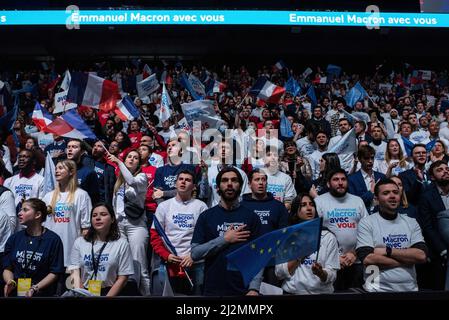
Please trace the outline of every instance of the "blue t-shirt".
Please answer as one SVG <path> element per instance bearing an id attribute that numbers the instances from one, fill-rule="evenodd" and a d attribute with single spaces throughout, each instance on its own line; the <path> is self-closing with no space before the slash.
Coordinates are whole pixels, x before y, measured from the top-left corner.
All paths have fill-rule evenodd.
<path id="1" fill-rule="evenodd" d="M 36 284 L 44 278 L 50 273 L 61 274 L 64 272 L 64 264 L 63 245 L 59 236 L 51 230 L 47 230 L 40 236 L 34 237 L 27 234 L 25 229 L 10 236 L 6 243 L 3 261 L 3 267 L 12 271 L 14 275 L 14 279 L 23 278 L 32 278 L 32 284 Z M 56 292 L 56 282 L 50 286 L 40 291 L 38 296 L 53 296 Z"/>
<path id="2" fill-rule="evenodd" d="M 233 210 L 226 210 L 218 205 L 203 212 L 199 217 L 195 227 L 193 236 L 192 243 L 203 244 L 223 235 L 229 228 L 232 224 L 236 228 L 242 225 L 246 224 L 246 229 L 252 233 L 247 241 L 230 244 L 220 251 L 213 255 L 208 256 L 205 260 L 204 283 L 204 295 L 211 296 L 234 295 L 245 295 L 249 289 L 244 285 L 243 279 L 240 272 L 227 270 L 227 262 L 226 255 L 230 253 L 258 237 L 260 233 L 260 219 L 256 214 L 245 207 L 241 206 Z"/>
<path id="3" fill-rule="evenodd" d="M 246 194 L 243 196 L 243 200 L 241 204 L 249 209 L 258 215 L 261 221 L 261 235 L 278 229 L 283 228 L 288 226 L 288 212 L 283 203 L 273 198 L 272 194 L 268 192 L 267 198 L 263 200 L 259 200 L 253 199 L 251 194 Z"/>
<path id="4" fill-rule="evenodd" d="M 154 187 L 160 189 L 164 191 L 171 190 L 175 189 L 175 185 L 178 173 L 184 170 L 188 170 L 195 173 L 195 167 L 194 165 L 182 163 L 178 165 L 172 166 L 168 164 L 161 167 L 157 168 L 154 181 Z"/>

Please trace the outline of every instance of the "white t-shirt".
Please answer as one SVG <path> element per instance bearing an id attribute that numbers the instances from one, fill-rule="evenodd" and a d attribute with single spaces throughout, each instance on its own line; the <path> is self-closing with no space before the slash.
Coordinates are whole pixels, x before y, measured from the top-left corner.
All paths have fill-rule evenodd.
<path id="1" fill-rule="evenodd" d="M 381 217 L 379 213 L 375 213 L 362 219 L 359 224 L 357 239 L 357 248 L 365 247 L 378 248 L 384 248 L 388 246 L 395 249 L 406 249 L 411 247 L 416 244 L 424 241 L 420 228 L 416 220 L 402 214 L 398 214 L 396 219 L 392 220 L 387 220 Z M 402 291 L 417 291 L 418 289 L 415 270 L 414 266 L 403 266 L 394 268 L 380 269 L 378 284 L 371 282 L 369 276 L 372 272 L 364 272 L 365 282 L 364 288 L 369 292 Z"/>
<path id="2" fill-rule="evenodd" d="M 20 174 L 15 175 L 5 180 L 4 186 L 12 191 L 14 195 L 16 207 L 22 199 L 36 198 L 42 199 L 44 191 L 43 189 L 44 183 L 44 177 L 36 173 L 30 178 L 24 177 L 20 177 Z"/>
<path id="3" fill-rule="evenodd" d="M 13 170 L 11 162 L 10 152 L 8 147 L 4 145 L 0 145 L 0 154 L 2 154 L 2 157 L 6 170 L 8 170 L 12 175 L 13 171 Z"/>
<path id="4" fill-rule="evenodd" d="M 382 141 L 379 145 L 375 145 L 372 141 L 369 145 L 374 148 L 375 152 L 375 160 L 379 160 L 380 161 L 385 159 L 385 155 L 387 148 L 387 143 L 384 141 Z"/>
<path id="5" fill-rule="evenodd" d="M 315 150 L 313 153 L 306 157 L 309 162 L 311 166 L 312 172 L 312 180 L 315 180 L 319 178 L 320 170 L 320 160 L 323 154 L 327 153 L 327 148 L 325 151 Z"/>
<path id="6" fill-rule="evenodd" d="M 68 266 L 73 244 L 78 237 L 81 236 L 81 229 L 88 228 L 90 227 L 90 214 L 92 207 L 91 200 L 87 192 L 77 187 L 74 197 L 73 203 L 68 203 L 69 192 L 61 192 L 53 210 L 53 214 L 48 216 L 45 222 L 45 226 L 59 235 L 62 241 L 64 249 L 64 266 Z M 48 205 L 50 205 L 53 194 L 56 191 L 52 191 L 44 196 L 43 201 Z"/>
<path id="7" fill-rule="evenodd" d="M 375 160 L 374 163 L 373 170 L 376 171 L 386 174 L 388 170 L 388 165 L 386 161 L 387 160 Z M 393 168 L 391 172 L 393 176 L 397 176 L 400 173 L 409 169 L 413 168 L 413 164 L 409 162 L 406 161 L 406 163 L 404 167 L 400 167 L 399 165 Z M 389 161 L 391 162 L 389 163 L 397 163 L 400 161 L 398 160 L 393 159 Z"/>
<path id="8" fill-rule="evenodd" d="M 81 279 L 84 287 L 88 289 L 88 280 L 102 280 L 102 287 L 111 287 L 120 275 L 134 275 L 133 261 L 129 244 L 123 237 L 115 241 L 108 242 L 104 248 L 99 259 L 97 259 L 104 242 L 100 241 L 95 241 L 93 249 L 96 261 L 100 261 L 96 278 L 94 276 L 94 270 L 92 260 L 92 244 L 86 241 L 82 236 L 76 239 L 71 252 L 68 271 L 80 269 Z"/>
<path id="9" fill-rule="evenodd" d="M 319 196 L 315 199 L 318 215 L 323 218 L 323 226 L 327 227 L 330 231 L 334 233 L 338 241 L 340 254 L 345 254 L 346 252 L 355 250 L 357 241 L 357 230 L 360 220 L 368 214 L 363 201 L 360 197 L 348 193 L 344 196 L 340 198 L 335 197 L 330 194 L 330 192 L 328 192 Z"/>
<path id="10" fill-rule="evenodd" d="M 9 222 L 10 228 L 12 233 L 17 230 L 20 230 L 17 223 L 18 221 L 16 213 L 16 207 L 14 201 L 14 196 L 12 192 L 10 191 L 6 191 L 1 194 L 0 199 L 0 215 L 4 214 L 5 215 L 9 218 Z"/>
<path id="11" fill-rule="evenodd" d="M 292 276 L 288 271 L 288 263 L 276 265 L 275 270 L 276 276 L 280 279 L 284 279 L 282 286 L 282 289 L 287 292 L 293 294 L 328 294 L 334 292 L 333 283 L 335 281 L 337 272 L 340 268 L 340 264 L 338 250 L 338 244 L 334 235 L 330 231 L 323 230 L 321 234 L 321 238 L 318 261 L 321 265 L 328 275 L 326 281 L 322 282 L 312 271 L 312 266 L 316 261 L 317 252 L 316 252 L 305 258 L 295 270 Z"/>
<path id="12" fill-rule="evenodd" d="M 239 165 L 243 164 L 244 160 L 248 157 L 248 153 L 250 148 L 250 138 L 248 134 L 240 130 L 235 129 L 232 131 L 231 138 L 233 139 L 236 146 L 236 164 Z"/>
<path id="13" fill-rule="evenodd" d="M 171 126 L 170 130 L 166 132 L 162 130 L 160 131 L 158 131 L 158 133 L 163 139 L 165 143 L 168 143 L 171 138 L 175 138 L 177 135 L 175 131 L 174 131 Z"/>
<path id="14" fill-rule="evenodd" d="M 3 253 L 5 245 L 9 237 L 13 234 L 13 229 L 12 231 L 11 226 L 8 215 L 7 215 L 2 212 L 0 212 L 0 253 Z"/>
<path id="15" fill-rule="evenodd" d="M 297 194 L 290 176 L 280 171 L 272 175 L 269 170 L 264 170 L 267 175 L 267 192 L 272 193 L 274 198 L 282 203 L 286 200 L 291 201 Z"/>
<path id="16" fill-rule="evenodd" d="M 422 143 L 426 143 L 427 140 L 428 142 L 429 132 L 424 130 L 419 129 L 411 134 L 409 138 L 409 140 L 415 144 Z"/>
<path id="17" fill-rule="evenodd" d="M 208 209 L 207 205 L 202 201 L 195 199 L 185 202 L 183 202 L 174 197 L 159 204 L 155 213 L 155 215 L 160 223 L 170 241 L 176 250 L 178 256 L 185 256 L 190 254 L 190 245 L 196 223 L 199 216 L 202 212 Z"/>
<path id="18" fill-rule="evenodd" d="M 208 170 L 207 175 L 208 173 L 208 181 L 209 185 L 212 189 L 211 198 L 209 201 L 210 205 L 209 207 L 212 207 L 218 204 L 220 200 L 220 196 L 218 195 L 217 190 L 216 178 L 219 172 L 217 164 L 212 163 Z M 251 191 L 248 184 L 248 180 L 247 176 L 245 172 L 238 168 L 234 167 L 238 170 L 241 175 L 243 179 L 243 183 L 242 190 L 240 195 L 243 196 L 242 195 L 247 193 L 251 193 Z"/>
<path id="19" fill-rule="evenodd" d="M 349 174 L 354 164 L 354 155 L 351 153 L 345 153 L 341 154 L 338 154 L 338 155 L 340 162 L 341 168 L 343 169 Z M 343 135 L 337 135 L 339 136 L 332 137 L 329 142 L 328 149 L 329 150 L 341 140 L 342 136 Z"/>

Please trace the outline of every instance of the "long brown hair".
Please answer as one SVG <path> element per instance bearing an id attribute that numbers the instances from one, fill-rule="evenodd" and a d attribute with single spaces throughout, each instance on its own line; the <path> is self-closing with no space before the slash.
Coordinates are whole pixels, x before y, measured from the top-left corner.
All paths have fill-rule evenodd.
<path id="1" fill-rule="evenodd" d="M 98 202 L 100 203 L 95 204 L 92 208 L 90 216 L 91 225 L 88 230 L 84 238 L 86 241 L 91 242 L 95 241 L 96 235 L 96 231 L 93 226 L 92 221 L 93 211 L 97 208 L 101 206 L 105 207 L 110 215 L 112 220 L 111 226 L 109 231 L 106 237 L 106 242 L 118 240 L 120 238 L 120 234 L 118 224 L 115 213 L 112 207 L 108 204 L 103 202 Z"/>
<path id="2" fill-rule="evenodd" d="M 125 180 L 122 173 L 121 174 L 121 170 L 114 186 L 114 193 L 116 194 L 119 190 L 122 185 L 125 184 Z M 124 158 L 126 162 L 126 160 L 127 156 L 132 152 L 138 153 L 137 154 L 139 158 L 139 163 L 137 169 L 133 174 L 133 176 L 135 176 L 141 172 L 141 160 L 140 153 L 136 150 L 138 149 L 132 149 L 126 154 Z"/>
<path id="3" fill-rule="evenodd" d="M 387 164 L 389 164 L 392 159 L 391 160 L 391 155 L 389 149 L 389 147 L 392 142 L 396 142 L 398 144 L 399 148 L 399 152 L 398 156 L 399 160 L 399 165 L 401 168 L 405 168 L 407 166 L 406 159 L 404 156 L 401 146 L 399 143 L 400 142 L 396 139 L 390 139 L 387 144 L 385 155 L 385 159 Z"/>

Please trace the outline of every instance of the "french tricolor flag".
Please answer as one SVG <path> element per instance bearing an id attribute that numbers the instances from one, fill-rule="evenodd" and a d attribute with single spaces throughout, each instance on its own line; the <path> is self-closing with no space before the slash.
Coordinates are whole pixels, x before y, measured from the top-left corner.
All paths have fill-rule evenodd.
<path id="1" fill-rule="evenodd" d="M 214 82 L 213 91 L 211 92 L 215 93 L 219 93 L 224 92 L 224 91 L 226 87 L 226 85 L 220 82 L 215 80 Z"/>
<path id="2" fill-rule="evenodd" d="M 74 72 L 71 76 L 70 84 L 67 96 L 67 101 L 75 103 L 79 105 L 108 111 L 115 109 L 118 99 L 120 99 L 119 91 L 117 83 L 102 78 L 90 73 Z"/>
<path id="3" fill-rule="evenodd" d="M 151 69 L 148 65 L 149 64 L 145 64 L 143 69 L 142 78 L 142 79 L 146 79 L 147 78 L 152 74 L 152 70 Z"/>
<path id="4" fill-rule="evenodd" d="M 45 131 L 52 133 L 59 136 L 83 140 L 86 139 L 96 139 L 96 136 L 86 124 L 84 121 L 74 109 L 71 109 L 64 114 L 60 117 L 56 118 L 52 123 L 47 126 Z"/>
<path id="5" fill-rule="evenodd" d="M 44 130 L 48 125 L 52 123 L 53 119 L 53 116 L 44 108 L 37 102 L 36 101 L 35 107 L 32 114 L 32 119 L 36 126 L 39 130 L 40 131 Z"/>
<path id="6" fill-rule="evenodd" d="M 115 109 L 115 112 L 119 118 L 123 121 L 128 121 L 133 120 L 138 118 L 140 114 L 137 108 L 130 97 L 126 94 L 117 104 L 117 109 Z"/>
<path id="7" fill-rule="evenodd" d="M 271 82 L 265 77 L 259 77 L 255 84 L 250 90 L 250 94 L 254 95 L 260 99 L 270 103 L 277 103 L 285 92 L 285 88 L 276 85 Z"/>

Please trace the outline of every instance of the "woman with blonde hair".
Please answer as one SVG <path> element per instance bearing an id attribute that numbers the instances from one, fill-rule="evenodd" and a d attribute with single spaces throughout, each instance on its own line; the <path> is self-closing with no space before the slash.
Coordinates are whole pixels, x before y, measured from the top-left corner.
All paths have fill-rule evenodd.
<path id="1" fill-rule="evenodd" d="M 382 173 L 386 175 L 387 177 L 396 176 L 400 173 L 413 167 L 411 163 L 407 162 L 400 145 L 397 139 L 390 139 L 388 142 L 386 147 L 385 158 L 384 160 L 375 160 L 374 165 L 374 170 Z"/>
<path id="2" fill-rule="evenodd" d="M 87 192 L 78 187 L 77 171 L 75 162 L 71 160 L 62 160 L 56 164 L 55 171 L 56 185 L 54 190 L 46 194 L 42 200 L 48 205 L 49 216 L 44 225 L 50 230 L 56 233 L 62 239 L 64 250 L 64 267 L 68 266 L 73 244 L 78 237 L 85 233 L 90 226 L 90 212 L 92 207 L 91 200 Z"/>
<path id="3" fill-rule="evenodd" d="M 146 222 L 146 216 L 144 213 L 144 206 L 148 185 L 146 173 L 141 172 L 141 158 L 139 152 L 134 149 L 128 152 L 124 158 L 124 163 L 115 156 L 110 154 L 108 156 L 108 160 L 116 164 L 120 172 L 114 187 L 113 207 L 116 214 L 119 228 L 121 235 L 130 243 L 132 258 L 140 264 L 140 290 L 143 295 L 150 295 L 150 282 L 148 268 L 147 252 L 149 240 L 149 234 Z"/>

